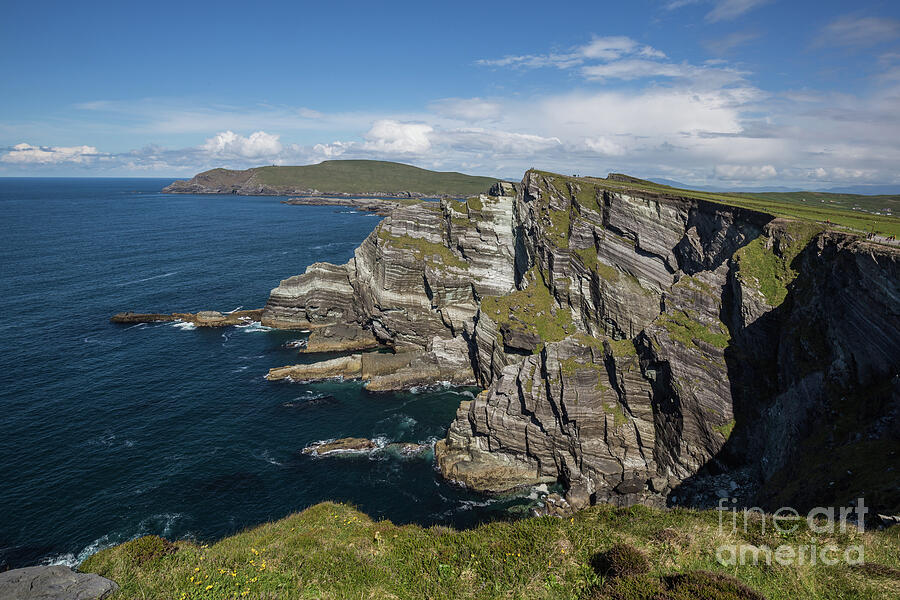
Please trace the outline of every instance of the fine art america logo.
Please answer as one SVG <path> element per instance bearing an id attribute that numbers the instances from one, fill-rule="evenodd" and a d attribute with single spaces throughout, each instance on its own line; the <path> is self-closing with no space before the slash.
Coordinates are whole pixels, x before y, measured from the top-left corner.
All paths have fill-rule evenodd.
<path id="1" fill-rule="evenodd" d="M 812 565 L 821 564 L 830 566 L 842 563 L 849 565 L 860 565 L 864 563 L 863 544 L 843 545 L 835 544 L 834 537 L 855 530 L 860 533 L 864 532 L 865 517 L 869 509 L 865 506 L 863 498 L 859 498 L 854 506 L 838 507 L 815 507 L 804 516 L 792 507 L 781 507 L 769 519 L 760 508 L 736 508 L 736 499 L 722 499 L 719 503 L 719 534 L 737 533 L 740 527 L 745 534 L 764 536 L 772 532 L 786 542 L 773 548 L 767 544 L 757 545 L 748 543 L 719 545 L 716 550 L 716 557 L 719 563 L 726 566 L 767 564 L 792 565 Z M 810 534 L 806 543 L 789 543 L 805 525 Z M 824 538 L 820 543 L 819 537 Z"/>

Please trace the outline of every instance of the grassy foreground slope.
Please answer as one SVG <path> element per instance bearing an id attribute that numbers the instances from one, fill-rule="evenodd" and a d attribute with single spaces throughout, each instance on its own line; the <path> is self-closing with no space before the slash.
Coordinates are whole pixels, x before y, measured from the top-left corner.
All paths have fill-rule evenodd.
<path id="1" fill-rule="evenodd" d="M 718 512 L 596 506 L 567 519 L 546 517 L 488 524 L 465 531 L 378 522 L 343 504 L 323 503 L 280 520 L 230 537 L 208 546 L 184 542 L 169 543 L 157 537 L 141 538 L 95 554 L 80 566 L 81 571 L 94 572 L 115 580 L 122 588 L 112 599 L 135 598 L 242 598 L 553 598 L 614 598 L 651 599 L 648 591 L 671 575 L 703 570 L 729 574 L 770 599 L 897 598 L 900 591 L 900 528 L 878 532 L 813 535 L 802 526 L 796 533 L 776 536 L 770 522 L 763 534 L 759 523 L 733 534 L 727 518 L 725 531 L 720 531 Z M 812 544 L 863 545 L 867 567 L 836 566 L 722 566 L 715 559 L 716 548 L 723 544 L 790 545 Z M 590 567 L 593 556 L 623 542 L 639 549 L 649 558 L 650 572 L 638 578 L 614 578 L 599 575 Z M 674 595 L 667 598 L 753 598 L 739 595 Z"/>
<path id="2" fill-rule="evenodd" d="M 315 165 L 297 166 L 268 166 L 239 171 L 216 169 L 199 174 L 189 182 L 199 182 L 210 187 L 223 186 L 248 187 L 265 186 L 272 193 L 282 190 L 288 193 L 300 193 L 304 190 L 315 190 L 323 194 L 367 194 L 380 193 L 393 194 L 406 192 L 430 196 L 464 196 L 483 193 L 498 179 L 468 175 L 456 172 L 438 172 L 400 163 L 370 160 L 329 160 Z M 182 191 L 177 189 L 182 182 L 176 182 L 174 191 Z"/>
<path id="3" fill-rule="evenodd" d="M 856 205 L 868 207 L 891 207 L 898 201 L 896 196 L 860 196 L 852 195 L 802 192 L 782 193 L 718 193 L 677 188 L 624 175 L 612 174 L 608 178 L 582 177 L 564 177 L 582 183 L 591 183 L 603 188 L 624 191 L 631 189 L 659 194 L 664 196 L 692 198 L 749 209 L 778 216 L 820 222 L 827 222 L 859 232 L 873 231 L 881 235 L 900 235 L 900 217 L 885 215 L 876 215 L 851 209 Z M 541 171 L 545 174 L 562 177 L 558 175 Z M 814 201 L 805 201 L 808 195 Z"/>

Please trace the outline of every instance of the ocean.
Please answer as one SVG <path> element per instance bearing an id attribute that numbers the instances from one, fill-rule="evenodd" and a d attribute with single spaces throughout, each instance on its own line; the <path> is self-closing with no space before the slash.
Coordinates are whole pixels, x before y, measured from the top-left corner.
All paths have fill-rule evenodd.
<path id="1" fill-rule="evenodd" d="M 0 178 L 0 311 L 0 570 L 42 563 L 76 564 L 99 549 L 146 534 L 208 542 L 327 500 L 350 503 L 373 517 L 399 522 L 462 527 L 527 513 L 535 494 L 492 499 L 447 484 L 435 470 L 432 452 L 415 458 L 377 452 L 371 456 L 313 458 L 301 451 L 312 442 L 347 436 L 376 438 L 382 442 L 429 442 L 442 438 L 461 400 L 471 396 L 472 390 L 437 388 L 404 393 L 370 394 L 358 382 L 282 383 L 263 380 L 268 368 L 307 361 L 287 345 L 303 335 L 253 326 L 200 330 L 179 322 L 126 326 L 108 323 L 115 312 L 184 312 L 262 308 L 272 287 L 316 261 L 346 262 L 380 217 L 339 207 L 281 205 L 282 198 L 161 194 L 169 179 L 62 179 Z"/>

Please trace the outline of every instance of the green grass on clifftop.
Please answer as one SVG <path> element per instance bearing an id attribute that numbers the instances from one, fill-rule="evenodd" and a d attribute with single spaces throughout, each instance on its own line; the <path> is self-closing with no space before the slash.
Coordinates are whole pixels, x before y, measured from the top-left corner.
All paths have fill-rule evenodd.
<path id="1" fill-rule="evenodd" d="M 883 235 L 900 235 L 900 217 L 888 215 L 876 215 L 863 211 L 879 208 L 894 208 L 898 202 L 898 196 L 869 196 L 802 192 L 790 193 L 718 193 L 677 188 L 623 175 L 611 174 L 608 178 L 592 177 L 572 177 L 544 171 L 534 171 L 540 174 L 558 179 L 554 185 L 559 189 L 567 182 L 577 183 L 583 187 L 587 184 L 592 184 L 608 190 L 626 192 L 630 191 L 647 192 L 663 196 L 688 198 L 735 206 L 775 216 L 821 222 L 829 221 L 834 225 L 850 228 L 858 232 L 874 231 Z M 852 210 L 857 205 L 864 210 Z"/>
<path id="2" fill-rule="evenodd" d="M 659 510 L 638 506 L 626 509 L 607 506 L 592 507 L 569 519 L 546 517 L 494 523 L 463 531 L 378 522 L 343 504 L 323 503 L 278 521 L 261 526 L 209 545 L 180 542 L 171 547 L 157 540 L 137 540 L 94 554 L 81 565 L 81 570 L 111 578 L 121 586 L 111 600 L 136 599 L 340 599 L 517 598 L 538 599 L 625 598 L 651 600 L 650 592 L 673 577 L 704 579 L 699 570 L 729 575 L 771 600 L 894 599 L 900 594 L 900 531 L 813 535 L 802 525 L 796 533 L 776 535 L 769 520 L 765 534 L 757 521 L 747 531 L 720 530 L 717 511 Z M 816 539 L 818 544 L 863 545 L 868 568 L 817 565 L 725 566 L 716 562 L 716 548 L 724 544 L 791 545 L 811 544 Z M 626 543 L 646 557 L 649 573 L 624 574 L 617 579 L 597 574 L 598 556 Z M 740 595 L 718 595 L 714 598 L 748 598 Z"/>
<path id="3" fill-rule="evenodd" d="M 365 160 L 330 160 L 315 165 L 301 166 L 270 166 L 253 169 L 259 182 L 266 185 L 316 189 L 324 193 L 362 193 L 383 192 L 387 193 L 408 192 L 432 195 L 468 196 L 485 192 L 496 182 L 495 178 L 468 175 L 456 172 L 436 172 L 396 162 Z"/>

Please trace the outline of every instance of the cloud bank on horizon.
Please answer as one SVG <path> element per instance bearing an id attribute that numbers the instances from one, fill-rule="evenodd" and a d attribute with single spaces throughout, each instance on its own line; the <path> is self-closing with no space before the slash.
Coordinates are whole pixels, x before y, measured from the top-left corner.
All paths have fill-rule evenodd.
<path id="1" fill-rule="evenodd" d="M 260 97 L 246 93 L 215 100 L 158 96 L 84 101 L 33 114 L 21 105 L 0 118 L 0 175 L 107 175 L 186 176 L 212 167 L 244 168 L 266 164 L 307 164 L 335 158 L 367 158 L 402 161 L 429 168 L 517 178 L 528 167 L 601 175 L 611 171 L 724 187 L 784 186 L 814 188 L 863 184 L 900 184 L 900 22 L 893 7 L 876 2 L 847 13 L 843 7 L 809 3 L 819 15 L 804 29 L 795 24 L 794 40 L 784 40 L 769 24 L 786 16 L 787 3 L 773 0 L 676 0 L 657 4 L 638 33 L 623 34 L 622 28 L 585 21 L 584 30 L 560 39 L 581 41 L 560 45 L 551 38 L 531 36 L 508 49 L 501 34 L 489 48 L 497 50 L 456 64 L 450 82 L 458 94 L 420 92 L 413 102 L 403 90 L 421 76 L 411 71 L 406 82 L 392 77 L 397 96 L 382 92 L 375 103 L 366 93 L 334 103 L 307 104 L 303 92 L 288 94 L 297 103 L 266 101 L 267 79 L 253 84 Z M 104 90 L 107 97 L 116 98 L 116 85 Z"/>

